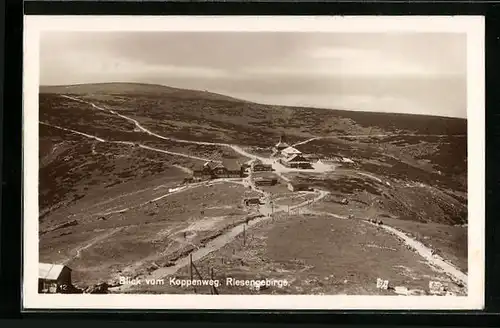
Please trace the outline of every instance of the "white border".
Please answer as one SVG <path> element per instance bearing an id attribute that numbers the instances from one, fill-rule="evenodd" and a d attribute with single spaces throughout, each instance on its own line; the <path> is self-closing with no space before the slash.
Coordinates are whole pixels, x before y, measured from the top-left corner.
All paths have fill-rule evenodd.
<path id="1" fill-rule="evenodd" d="M 485 106 L 484 27 L 484 17 L 480 16 L 346 16 L 296 17 L 277 16 L 273 17 L 227 16 L 208 17 L 177 16 L 25 16 L 24 63 L 23 155 L 24 171 L 24 229 L 23 306 L 25 310 L 36 309 L 276 309 L 337 309 L 341 310 L 360 309 L 382 309 L 387 310 L 402 309 L 482 309 L 484 305 L 485 213 L 485 152 L 484 117 Z M 348 33 L 359 32 L 367 33 L 388 32 L 454 32 L 467 34 L 467 67 L 468 169 L 468 207 L 469 211 L 468 252 L 468 297 L 446 296 L 287 296 L 191 295 L 59 295 L 37 294 L 38 252 L 38 101 L 39 79 L 39 33 L 45 30 L 74 31 L 255 31 L 340 32 Z"/>

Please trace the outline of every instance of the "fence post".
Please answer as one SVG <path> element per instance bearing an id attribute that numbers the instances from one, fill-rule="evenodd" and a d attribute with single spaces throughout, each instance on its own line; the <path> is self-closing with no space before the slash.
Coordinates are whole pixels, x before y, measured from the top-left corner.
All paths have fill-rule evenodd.
<path id="1" fill-rule="evenodd" d="M 213 282 L 214 280 L 213 267 L 212 269 L 211 267 L 210 272 L 210 278 Z M 213 290 L 213 294 L 219 295 L 217 294 L 219 294 L 217 289 L 215 285 L 215 283 L 212 287 L 214 288 L 212 288 Z"/>
<path id="2" fill-rule="evenodd" d="M 243 245 L 245 248 L 246 242 L 246 224 L 244 224 L 243 227 Z"/>
<path id="3" fill-rule="evenodd" d="M 209 267 L 208 272 L 209 270 L 209 276 L 212 281 L 213 281 L 212 272 L 212 268 Z M 210 288 L 210 294 L 212 295 L 214 294 L 213 289 L 214 288 Z"/>

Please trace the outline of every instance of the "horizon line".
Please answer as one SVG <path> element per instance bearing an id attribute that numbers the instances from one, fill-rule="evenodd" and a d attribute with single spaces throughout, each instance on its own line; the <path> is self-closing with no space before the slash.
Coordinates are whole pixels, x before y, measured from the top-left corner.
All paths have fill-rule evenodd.
<path id="1" fill-rule="evenodd" d="M 39 88 L 44 87 L 72 87 L 89 85 L 110 84 L 133 84 L 140 85 L 155 86 L 188 91 L 206 92 L 230 98 L 244 102 L 254 103 L 254 104 L 270 106 L 276 106 L 288 108 L 304 108 L 351 112 L 369 113 L 376 114 L 390 114 L 414 116 L 426 116 L 440 118 L 466 120 L 467 122 L 467 117 L 426 114 L 413 113 L 395 112 L 373 111 L 350 109 L 343 109 L 324 107 L 319 107 L 312 105 L 307 106 L 285 105 L 270 103 L 264 103 L 233 96 L 226 94 L 211 91 L 207 89 L 189 89 L 158 83 L 136 82 L 123 82 L 111 81 L 109 82 L 89 82 L 65 84 L 39 84 Z"/>

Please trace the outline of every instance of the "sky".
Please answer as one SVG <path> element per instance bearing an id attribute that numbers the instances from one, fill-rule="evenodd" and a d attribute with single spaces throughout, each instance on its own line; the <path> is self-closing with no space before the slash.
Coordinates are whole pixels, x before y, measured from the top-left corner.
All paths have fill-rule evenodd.
<path id="1" fill-rule="evenodd" d="M 261 103 L 271 104 L 353 110 L 409 113 L 466 118 L 466 35 L 456 33 L 382 33 L 258 32 L 63 32 L 51 31 L 42 33 L 40 43 L 40 85 L 58 85 L 107 82 L 129 82 L 152 83 L 181 88 L 205 90 Z"/>

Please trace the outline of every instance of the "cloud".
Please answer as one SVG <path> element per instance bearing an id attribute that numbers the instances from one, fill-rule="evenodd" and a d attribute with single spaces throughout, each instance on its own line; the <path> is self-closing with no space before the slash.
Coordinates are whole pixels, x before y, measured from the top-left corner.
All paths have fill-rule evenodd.
<path id="1" fill-rule="evenodd" d="M 423 76 L 432 76 L 459 75 L 461 72 L 444 64 L 436 65 L 433 62 L 422 57 L 418 60 L 407 56 L 405 52 L 396 52 L 390 49 L 370 49 L 338 47 L 320 47 L 306 52 L 306 56 L 311 59 L 309 69 L 316 74 L 350 76 L 376 76 L 383 77 L 412 76 L 416 77 Z"/>
<path id="2" fill-rule="evenodd" d="M 349 58 L 356 59 L 361 59 L 372 54 L 373 56 L 374 50 L 359 49 L 355 48 L 349 48 L 340 46 L 338 47 L 320 47 L 312 49 L 306 54 L 313 59 L 345 59 Z"/>
<path id="3" fill-rule="evenodd" d="M 234 95 L 250 93 L 253 101 L 273 100 L 275 104 L 308 105 L 318 107 L 351 107 L 355 109 L 370 106 L 381 109 L 388 108 L 397 111 L 404 107 L 419 112 L 435 111 L 439 115 L 454 107 L 458 116 L 463 116 L 466 99 L 466 40 L 464 35 L 453 34 L 407 33 L 364 34 L 342 33 L 309 33 L 147 32 L 45 32 L 41 38 L 40 78 L 41 84 L 64 84 L 120 81 L 127 82 L 158 83 L 176 87 L 206 90 Z"/>
<path id="4" fill-rule="evenodd" d="M 199 78 L 210 79 L 226 77 L 229 74 L 224 70 L 205 67 L 185 66 L 150 64 L 137 60 L 123 56 L 111 56 L 106 53 L 101 53 L 97 51 L 67 51 L 63 57 L 51 60 L 51 65 L 44 65 L 41 69 L 41 77 L 42 81 L 50 77 L 54 71 L 62 71 L 69 75 L 75 79 L 84 78 L 87 80 L 92 80 L 92 78 L 118 80 L 122 78 L 131 79 L 142 77 Z M 57 70 L 53 69 L 53 65 L 59 66 Z"/>

